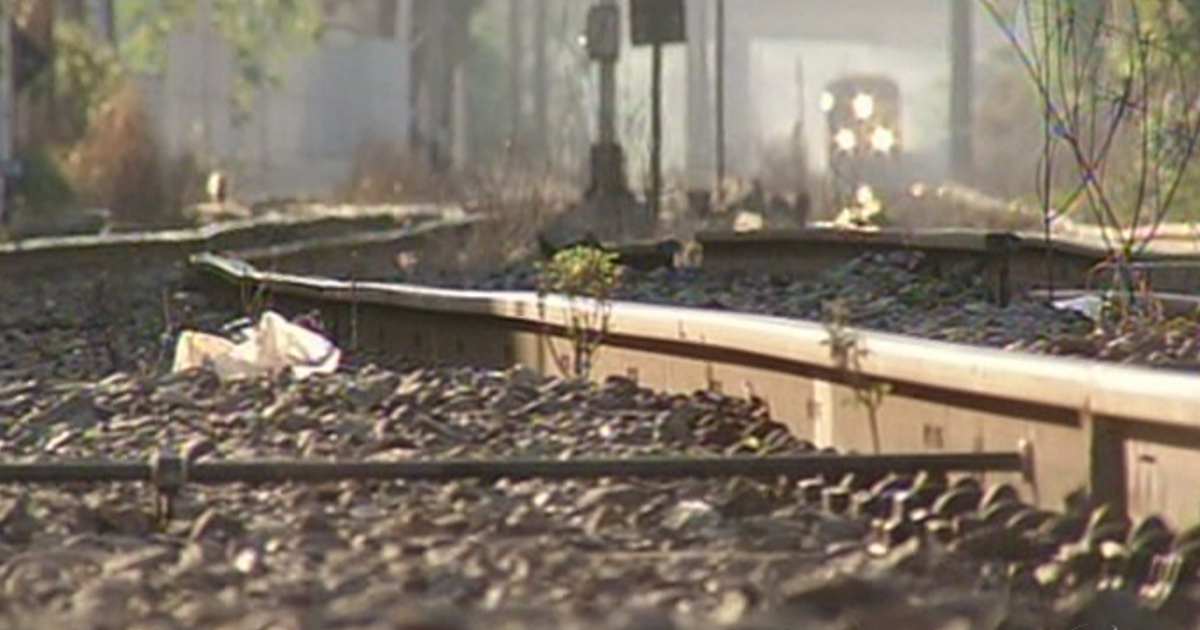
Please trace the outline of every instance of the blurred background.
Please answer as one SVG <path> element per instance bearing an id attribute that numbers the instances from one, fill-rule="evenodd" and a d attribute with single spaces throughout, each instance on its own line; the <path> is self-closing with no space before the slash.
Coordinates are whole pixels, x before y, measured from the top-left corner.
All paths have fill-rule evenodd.
<path id="1" fill-rule="evenodd" d="M 585 31 L 591 3 L 569 0 L 12 0 L 9 44 L 15 59 L 9 111 L 7 223 L 102 208 L 117 226 L 174 225 L 195 214 L 194 205 L 229 196 L 248 206 L 284 199 L 387 203 L 458 199 L 521 180 L 563 203 L 581 196 L 588 184 L 589 151 L 597 133 L 597 66 L 587 53 Z M 863 125 L 859 146 L 868 148 L 885 139 L 897 191 L 917 182 L 953 182 L 1001 199 L 1030 195 L 1041 132 L 1033 95 L 1003 33 L 971 1 L 919 0 L 741 0 L 726 3 L 719 21 L 718 0 L 686 0 L 687 43 L 663 48 L 663 208 L 681 207 L 684 190 L 727 191 L 724 200 L 744 197 L 756 181 L 770 194 L 812 196 L 816 218 L 839 209 L 822 194 L 834 176 L 839 127 L 825 100 L 835 82 L 891 90 L 874 113 L 888 138 Z M 629 3 L 621 2 L 623 26 L 617 74 L 616 126 L 630 189 L 644 198 L 650 170 L 650 50 L 629 44 Z M 952 54 L 960 57 L 959 89 L 971 105 L 958 124 L 969 124 L 968 159 L 952 157 Z M 962 6 L 966 21 L 955 24 L 950 6 Z M 717 142 L 717 118 L 723 118 L 725 146 Z M 723 72 L 723 117 L 716 93 Z"/>

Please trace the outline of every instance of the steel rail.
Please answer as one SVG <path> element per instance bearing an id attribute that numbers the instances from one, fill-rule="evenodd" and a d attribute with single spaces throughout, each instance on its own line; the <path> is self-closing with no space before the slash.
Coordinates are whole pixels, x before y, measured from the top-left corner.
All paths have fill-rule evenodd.
<path id="1" fill-rule="evenodd" d="M 445 481 L 465 479 L 592 479 L 615 477 L 654 479 L 747 477 L 752 478 L 800 478 L 827 475 L 938 472 L 1009 472 L 1026 470 L 1026 457 L 1017 452 L 987 452 L 983 453 L 906 453 L 871 455 L 812 454 L 777 456 L 593 458 L 559 460 L 547 459 L 356 461 L 275 459 L 189 462 L 173 456 L 152 458 L 148 461 L 92 461 L 0 463 L 0 484 L 60 484 L 114 482 L 148 482 L 174 489 L 189 484 L 205 485 L 287 483 L 317 483 L 380 480 Z"/>
<path id="2" fill-rule="evenodd" d="M 1200 378 L 1175 372 L 945 343 L 872 331 L 853 330 L 859 345 L 867 349 L 851 374 L 829 350 L 829 331 L 821 324 L 755 315 L 630 303 L 614 303 L 597 375 L 625 375 L 641 384 L 678 391 L 700 388 L 721 392 L 724 383 L 743 383 L 800 436 L 838 447 L 870 449 L 872 442 L 863 428 L 869 420 L 854 402 L 855 377 L 889 385 L 892 391 L 878 418 L 885 442 L 911 448 L 915 437 L 936 452 L 974 450 L 976 445 L 1023 439 L 1032 450 L 1031 490 L 1040 506 L 1055 506 L 1060 496 L 1083 485 L 1095 499 L 1136 515 L 1163 513 L 1190 523 L 1199 489 L 1186 481 L 1200 472 L 1193 453 L 1200 438 Z M 569 321 L 572 305 L 556 296 L 539 297 L 535 293 L 467 291 L 373 282 L 348 283 L 327 278 L 263 272 L 248 264 L 213 255 L 193 256 L 192 268 L 209 280 L 214 298 L 236 301 L 239 287 L 262 286 L 286 311 L 319 310 L 336 337 L 370 339 L 374 347 L 397 355 L 496 367 L 521 364 L 554 371 L 541 337 L 567 335 L 558 323 Z M 1163 507 L 1148 505 L 1147 494 L 1129 491 L 1146 474 L 1163 475 Z M 1144 455 L 1132 457 L 1133 449 L 1147 449 Z"/>
<path id="3" fill-rule="evenodd" d="M 22 275 L 34 270 L 41 272 L 54 268 L 86 268 L 100 265 L 109 268 L 130 268 L 140 266 L 178 263 L 199 252 L 210 251 L 231 251 L 251 247 L 276 246 L 390 230 L 401 230 L 441 223 L 454 224 L 465 220 L 465 214 L 459 208 L 429 204 L 363 208 L 356 213 L 338 212 L 336 207 L 310 216 L 272 216 L 217 223 L 194 228 L 86 235 L 41 236 L 0 244 L 0 275 Z"/>

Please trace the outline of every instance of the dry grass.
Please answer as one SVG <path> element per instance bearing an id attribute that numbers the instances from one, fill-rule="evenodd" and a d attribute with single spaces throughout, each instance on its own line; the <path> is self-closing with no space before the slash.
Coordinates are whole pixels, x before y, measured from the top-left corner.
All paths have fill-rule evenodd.
<path id="1" fill-rule="evenodd" d="M 1036 209 L 990 197 L 970 188 L 952 184 L 926 188 L 915 195 L 910 192 L 893 200 L 886 209 L 888 220 L 897 227 L 913 229 L 966 228 L 1013 231 L 1038 231 L 1042 229 L 1042 216 Z"/>
<path id="2" fill-rule="evenodd" d="M 486 230 L 480 230 L 463 254 L 468 260 L 466 265 L 477 267 L 493 267 L 507 264 L 535 252 L 537 233 L 566 211 L 579 211 L 581 208 L 568 208 L 580 198 L 581 191 L 571 185 L 568 179 L 551 166 L 541 166 L 511 161 L 477 170 L 463 179 L 461 197 L 469 210 L 488 218 L 489 224 Z"/>
<path id="3" fill-rule="evenodd" d="M 366 204 L 442 203 L 459 205 L 469 212 L 486 217 L 489 221 L 485 227 L 474 230 L 462 245 L 423 252 L 421 260 L 414 264 L 415 273 L 463 273 L 496 268 L 532 253 L 538 232 L 579 194 L 555 168 L 538 166 L 513 160 L 447 176 L 437 176 L 421 160 L 391 145 L 380 143 L 365 143 L 359 150 L 350 175 L 335 194 L 341 203 Z"/>
<path id="4" fill-rule="evenodd" d="M 199 200 L 201 177 L 194 160 L 184 159 L 164 164 L 151 122 L 144 108 L 137 88 L 131 83 L 125 83 L 101 109 L 79 142 L 67 152 L 65 162 L 72 180 L 86 204 L 112 209 L 117 223 L 129 226 L 152 227 L 179 224 L 180 210 L 185 204 Z"/>
<path id="5" fill-rule="evenodd" d="M 371 204 L 406 203 L 435 203 L 445 200 L 450 192 L 447 182 L 435 174 L 419 159 L 389 143 L 373 141 L 366 141 L 358 146 L 349 176 L 335 193 L 335 198 L 342 203 Z"/>

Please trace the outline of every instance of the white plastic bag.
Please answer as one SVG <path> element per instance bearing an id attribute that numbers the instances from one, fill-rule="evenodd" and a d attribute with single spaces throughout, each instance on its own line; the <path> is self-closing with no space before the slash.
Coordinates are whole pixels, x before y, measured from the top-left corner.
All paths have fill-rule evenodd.
<path id="1" fill-rule="evenodd" d="M 1088 294 L 1077 297 L 1068 299 L 1057 300 L 1053 302 L 1053 307 L 1059 310 L 1073 311 L 1082 315 L 1094 321 L 1100 319 L 1105 302 L 1101 296 L 1093 294 Z"/>
<path id="2" fill-rule="evenodd" d="M 252 328 L 245 331 L 245 338 L 237 343 L 221 337 L 194 331 L 183 331 L 176 345 L 173 367 L 174 372 L 200 367 L 210 368 L 223 380 L 277 373 L 289 369 L 300 379 L 316 373 L 331 373 L 337 369 L 341 356 L 341 350 L 321 335 L 289 321 L 277 313 L 268 311 Z"/>

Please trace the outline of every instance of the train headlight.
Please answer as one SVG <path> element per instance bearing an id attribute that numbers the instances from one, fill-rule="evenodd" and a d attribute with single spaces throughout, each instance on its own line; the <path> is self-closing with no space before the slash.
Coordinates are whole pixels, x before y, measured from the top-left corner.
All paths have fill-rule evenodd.
<path id="1" fill-rule="evenodd" d="M 849 152 L 853 150 L 857 144 L 857 138 L 855 132 L 848 128 L 842 128 L 836 132 L 833 138 L 834 143 L 837 148 L 842 151 Z"/>
<path id="2" fill-rule="evenodd" d="M 855 189 L 855 199 L 859 206 L 864 208 L 873 205 L 877 200 L 873 189 L 869 185 L 861 184 Z"/>
<path id="3" fill-rule="evenodd" d="M 884 154 L 889 152 L 896 146 L 896 136 L 894 131 L 885 127 L 878 127 L 872 133 L 870 137 L 871 148 Z"/>
<path id="4" fill-rule="evenodd" d="M 858 93 L 853 99 L 851 104 L 854 115 L 861 120 L 865 120 L 871 117 L 874 112 L 874 99 L 870 94 L 862 93 Z"/>
<path id="5" fill-rule="evenodd" d="M 827 114 L 832 111 L 835 105 L 835 98 L 833 94 L 827 91 L 821 93 L 819 100 L 819 106 L 822 112 Z"/>

